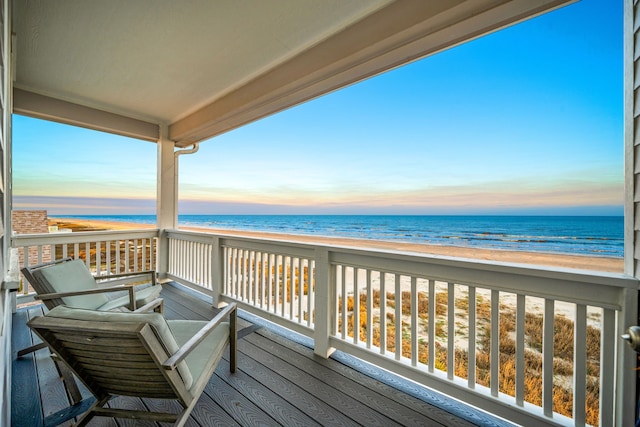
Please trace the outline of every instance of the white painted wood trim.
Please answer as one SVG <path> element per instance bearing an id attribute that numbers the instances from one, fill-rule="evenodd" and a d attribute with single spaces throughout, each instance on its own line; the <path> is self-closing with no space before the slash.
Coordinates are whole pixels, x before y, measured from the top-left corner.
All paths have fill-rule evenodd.
<path id="1" fill-rule="evenodd" d="M 624 179 L 625 183 L 624 200 L 624 245 L 625 273 L 632 275 L 637 275 L 637 251 L 636 230 L 640 228 L 639 220 L 636 216 L 636 195 L 639 190 L 636 186 L 636 167 L 635 160 L 636 146 L 639 142 L 635 134 L 639 131 L 635 116 L 635 98 L 636 88 L 640 81 L 636 81 L 635 68 L 636 60 L 634 52 L 635 48 L 635 25 L 640 23 L 635 23 L 635 7 L 632 0 L 624 0 L 624 53 L 623 57 L 624 67 Z"/>
<path id="2" fill-rule="evenodd" d="M 17 88 L 13 88 L 13 112 L 27 116 L 86 128 L 120 135 L 152 142 L 156 142 L 160 137 L 158 124 L 104 111 Z"/>

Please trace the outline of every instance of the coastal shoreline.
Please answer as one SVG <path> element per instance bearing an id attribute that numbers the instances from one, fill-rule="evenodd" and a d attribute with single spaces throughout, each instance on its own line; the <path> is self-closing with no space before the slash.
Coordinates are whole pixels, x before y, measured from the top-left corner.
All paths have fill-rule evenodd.
<path id="1" fill-rule="evenodd" d="M 314 236 L 295 234 L 223 229 L 200 227 L 179 227 L 183 230 L 258 238 L 354 247 L 417 253 L 441 256 L 507 263 L 513 263 L 542 266 L 616 273 L 622 273 L 624 268 L 623 258 L 604 257 L 536 252 L 504 250 L 500 249 L 484 249 L 456 246 L 434 245 L 338 237 Z M 59 229 L 67 228 L 73 231 L 125 230 L 156 228 L 155 225 L 126 222 L 64 218 L 49 218 L 49 225 L 57 225 Z"/>

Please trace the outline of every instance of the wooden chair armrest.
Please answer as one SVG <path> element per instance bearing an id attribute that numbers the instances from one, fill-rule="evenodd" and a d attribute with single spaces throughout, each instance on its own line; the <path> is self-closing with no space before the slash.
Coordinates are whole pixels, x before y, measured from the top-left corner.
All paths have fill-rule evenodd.
<path id="1" fill-rule="evenodd" d="M 121 285 L 117 286 L 103 288 L 86 290 L 55 293 L 43 294 L 36 295 L 34 298 L 42 300 L 46 300 L 59 298 L 72 296 L 85 295 L 104 293 L 115 292 L 123 292 L 127 291 L 130 296 L 130 300 L 135 300 L 135 291 L 134 287 L 130 286 L 125 286 Z"/>
<path id="2" fill-rule="evenodd" d="M 236 334 L 236 325 L 237 307 L 235 303 L 231 303 L 210 321 L 169 358 L 162 365 L 165 370 L 172 370 L 176 368 L 178 364 L 184 360 L 223 320 L 225 317 L 229 316 L 231 329 L 230 333 L 232 341 L 235 341 Z"/>
<path id="3" fill-rule="evenodd" d="M 156 298 L 156 299 L 148 303 L 141 307 L 140 307 L 133 311 L 137 313 L 142 313 L 154 311 L 159 308 L 162 309 L 163 303 L 163 298 Z"/>

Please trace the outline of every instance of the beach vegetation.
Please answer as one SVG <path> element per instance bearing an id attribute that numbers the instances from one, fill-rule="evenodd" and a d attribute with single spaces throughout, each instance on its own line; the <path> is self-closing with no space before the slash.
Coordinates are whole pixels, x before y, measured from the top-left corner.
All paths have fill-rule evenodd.
<path id="1" fill-rule="evenodd" d="M 380 347 L 382 333 L 385 333 L 386 351 L 396 354 L 396 332 L 401 334 L 401 356 L 410 359 L 415 344 L 419 364 L 427 365 L 429 360 L 428 310 L 429 302 L 428 292 L 418 292 L 417 307 L 419 323 L 418 340 L 414 345 L 412 341 L 410 316 L 414 309 L 411 304 L 410 291 L 401 292 L 401 319 L 396 319 L 395 303 L 396 299 L 393 292 L 387 292 L 385 301 L 381 301 L 379 290 L 373 290 L 371 307 L 374 311 L 372 326 L 367 325 L 367 296 L 365 291 L 359 295 L 359 303 L 357 308 L 353 295 L 347 295 L 346 314 L 348 321 L 346 335 L 353 338 L 355 332 L 354 328 L 355 310 L 359 310 L 359 340 L 366 343 L 368 327 L 372 327 L 372 346 Z M 436 291 L 435 336 L 434 368 L 439 370 L 448 371 L 448 339 L 456 340 L 454 347 L 454 375 L 467 380 L 469 373 L 469 353 L 464 344 L 468 334 L 468 296 L 455 298 L 455 337 L 447 337 L 448 307 L 448 293 L 446 288 Z M 554 411 L 566 416 L 572 417 L 573 401 L 572 383 L 573 367 L 574 321 L 558 313 L 554 317 L 554 374 L 553 399 Z M 535 405 L 542 405 L 542 340 L 544 318 L 541 313 L 527 311 L 525 315 L 525 363 L 524 400 Z M 516 344 L 515 340 L 516 320 L 515 306 L 503 302 L 499 305 L 498 328 L 499 351 L 498 388 L 500 392 L 515 397 L 516 357 Z M 475 358 L 475 380 L 477 384 L 491 388 L 491 302 L 481 295 L 476 295 L 476 349 L 472 354 Z M 587 325 L 587 424 L 599 425 L 599 390 L 600 328 Z M 338 331 L 342 334 L 342 300 L 339 296 L 337 303 L 338 313 Z M 386 320 L 383 324 L 379 315 L 380 307 L 386 300 Z M 462 345 L 457 345 L 457 340 L 462 340 Z"/>
<path id="2" fill-rule="evenodd" d="M 64 243 L 52 245 L 51 252 L 55 259 L 62 259 L 68 257 L 75 259 L 79 259 L 88 263 L 89 268 L 94 272 L 100 272 L 100 274 L 115 274 L 128 272 L 126 267 L 136 265 L 139 271 L 144 270 L 151 270 L 155 269 L 155 263 L 150 254 L 156 253 L 156 242 L 152 239 L 136 239 L 131 241 L 118 241 L 92 242 L 86 245 L 70 244 L 64 244 Z"/>

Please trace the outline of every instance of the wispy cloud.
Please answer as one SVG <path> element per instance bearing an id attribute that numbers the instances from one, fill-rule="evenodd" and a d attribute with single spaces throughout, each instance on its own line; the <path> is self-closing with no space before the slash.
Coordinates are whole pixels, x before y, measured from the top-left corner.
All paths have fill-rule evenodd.
<path id="1" fill-rule="evenodd" d="M 622 185 L 618 183 L 598 183 L 577 180 L 573 181 L 546 183 L 526 181 L 499 182 L 481 185 L 427 187 L 419 190 L 382 192 L 359 190 L 328 193 L 324 192 L 286 192 L 271 194 L 258 194 L 234 193 L 230 198 L 228 194 L 212 193 L 202 198 L 180 198 L 179 209 L 181 214 L 413 214 L 596 214 L 622 215 L 623 197 Z M 53 215 L 76 214 L 155 214 L 156 200 L 147 198 L 24 196 L 14 196 L 14 209 L 46 209 Z"/>
<path id="2" fill-rule="evenodd" d="M 119 198 L 71 197 L 49 196 L 22 196 L 18 195 L 13 197 L 13 208 L 17 210 L 47 210 L 49 214 L 56 215 L 74 214 L 81 215 L 104 214 L 155 214 L 156 206 L 156 201 L 152 199 Z"/>
<path id="3" fill-rule="evenodd" d="M 392 206 L 396 208 L 405 207 L 414 211 L 418 209 L 458 211 L 491 209 L 560 208 L 587 206 L 623 206 L 623 185 L 618 182 L 593 182 L 585 178 L 584 179 L 526 179 L 493 182 L 478 184 L 439 186 L 425 186 L 419 189 L 382 191 L 372 188 L 345 185 L 332 191 L 304 190 L 288 188 L 264 193 L 239 189 L 232 192 L 224 190 L 199 193 L 203 197 L 188 197 L 190 207 L 199 200 L 201 204 L 221 204 L 225 206 L 288 206 L 292 209 L 317 208 L 321 207 L 330 208 L 350 207 L 354 210 L 386 209 Z"/>

